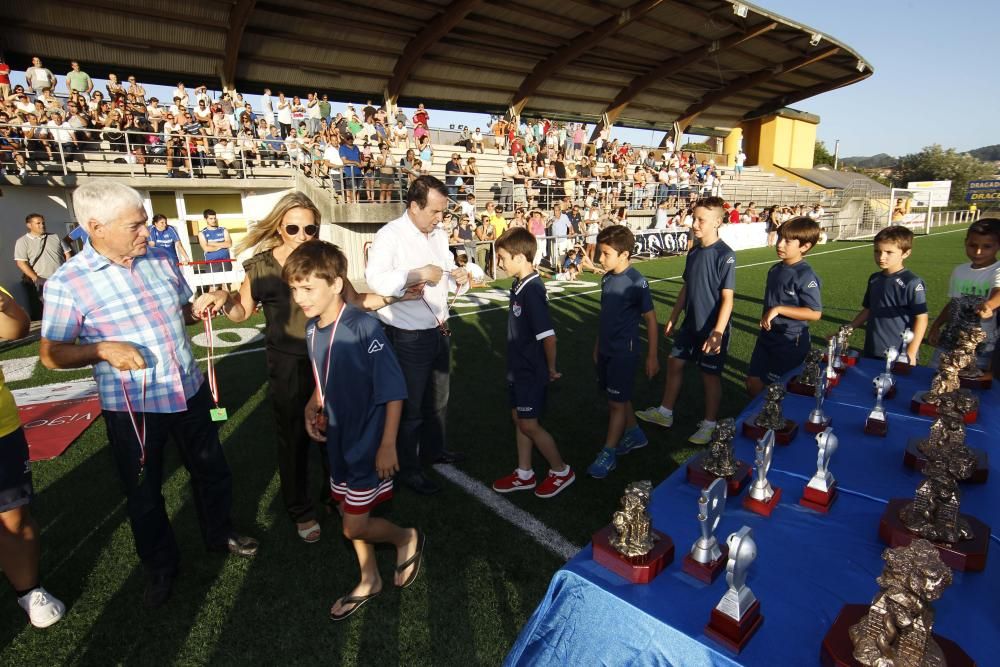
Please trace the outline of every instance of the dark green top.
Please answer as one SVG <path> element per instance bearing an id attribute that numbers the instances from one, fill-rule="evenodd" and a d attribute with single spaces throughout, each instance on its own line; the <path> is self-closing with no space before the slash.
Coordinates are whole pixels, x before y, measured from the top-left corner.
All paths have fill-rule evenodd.
<path id="1" fill-rule="evenodd" d="M 273 255 L 271 249 L 256 255 L 243 263 L 246 274 L 250 281 L 251 295 L 254 302 L 262 304 L 266 322 L 264 333 L 268 349 L 294 355 L 307 356 L 307 350 L 305 342 L 305 330 L 307 318 L 299 306 L 292 300 L 289 287 L 281 278 L 282 268 Z"/>

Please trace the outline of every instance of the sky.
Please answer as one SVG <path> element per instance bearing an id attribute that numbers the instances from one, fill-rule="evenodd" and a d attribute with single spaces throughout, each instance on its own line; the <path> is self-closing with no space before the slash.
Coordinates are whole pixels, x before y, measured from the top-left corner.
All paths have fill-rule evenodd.
<path id="1" fill-rule="evenodd" d="M 757 5 L 823 32 L 850 46 L 872 65 L 875 74 L 864 81 L 796 103 L 793 107 L 821 116 L 818 134 L 832 153 L 839 139 L 841 157 L 886 153 L 897 156 L 915 152 L 933 143 L 963 151 L 1000 142 L 1000 75 L 994 66 L 995 32 L 1000 22 L 1000 0 L 959 0 L 953 4 L 934 0 L 839 0 L 835 3 L 812 0 L 756 0 Z M 442 128 L 465 124 L 487 130 L 487 115 L 431 110 L 431 127 Z M 636 144 L 657 145 L 663 133 L 616 127 L 613 135 Z M 167 99 L 167 88 L 147 86 L 148 93 Z M 23 74 L 13 73 L 12 83 L 23 83 Z M 260 109 L 259 97 L 251 96 L 254 109 Z M 64 72 L 56 72 L 62 91 Z M 343 111 L 343 104 L 334 104 L 335 111 Z"/>

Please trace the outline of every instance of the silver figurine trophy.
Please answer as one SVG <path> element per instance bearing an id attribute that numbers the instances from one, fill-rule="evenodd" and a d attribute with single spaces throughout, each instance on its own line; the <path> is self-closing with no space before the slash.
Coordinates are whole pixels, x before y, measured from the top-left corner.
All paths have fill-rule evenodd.
<path id="1" fill-rule="evenodd" d="M 914 333 L 910 328 L 906 328 L 901 334 L 901 337 L 898 357 L 896 361 L 903 364 L 909 364 L 910 361 L 907 353 L 908 345 L 914 340 Z"/>
<path id="2" fill-rule="evenodd" d="M 890 385 L 886 392 L 890 391 L 895 385 L 895 379 L 892 374 L 894 363 L 899 359 L 899 351 L 895 346 L 890 346 L 885 353 L 885 359 L 886 361 L 884 375 L 886 376 Z"/>
<path id="3" fill-rule="evenodd" d="M 768 430 L 757 443 L 755 450 L 755 476 L 750 488 L 748 497 L 762 503 L 768 503 L 776 493 L 767 479 L 767 475 L 771 466 L 775 441 L 775 436 L 773 430 Z"/>
<path id="4" fill-rule="evenodd" d="M 883 398 L 886 393 L 892 386 L 892 378 L 883 373 L 873 379 L 873 384 L 876 394 L 876 401 L 872 411 L 870 413 L 868 419 L 886 421 L 886 413 L 883 404 Z"/>
<path id="5" fill-rule="evenodd" d="M 822 493 L 828 493 L 833 489 L 835 482 L 834 476 L 829 470 L 830 461 L 839 444 L 838 439 L 830 427 L 815 436 L 818 449 L 816 472 L 806 486 Z"/>
<path id="6" fill-rule="evenodd" d="M 714 535 L 722 516 L 727 496 L 727 485 L 724 479 L 718 478 L 702 491 L 698 501 L 698 519 L 701 535 L 691 548 L 690 555 L 693 560 L 702 564 L 714 563 L 723 556 L 717 539 Z"/>
<path id="7" fill-rule="evenodd" d="M 821 375 L 816 384 L 814 393 L 815 401 L 815 405 L 808 415 L 807 424 L 807 430 L 813 429 L 820 430 L 828 425 L 831 420 L 824 412 L 823 407 L 825 390 L 827 381 L 825 375 Z"/>
<path id="8" fill-rule="evenodd" d="M 726 539 L 729 550 L 728 560 L 726 568 L 726 580 L 728 589 L 716 607 L 718 611 L 730 618 L 737 620 L 741 619 L 755 602 L 756 598 L 752 591 L 746 584 L 748 569 L 757 556 L 757 548 L 752 535 L 752 528 L 744 526 Z"/>
<path id="9" fill-rule="evenodd" d="M 839 358 L 837 347 L 837 339 L 835 335 L 830 340 L 828 344 L 827 355 L 826 377 L 828 381 L 837 378 L 835 359 Z"/>

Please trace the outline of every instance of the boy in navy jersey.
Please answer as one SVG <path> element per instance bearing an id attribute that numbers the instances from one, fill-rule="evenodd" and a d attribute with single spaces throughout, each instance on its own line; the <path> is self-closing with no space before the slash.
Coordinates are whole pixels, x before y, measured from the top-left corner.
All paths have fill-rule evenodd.
<path id="1" fill-rule="evenodd" d="M 602 266 L 607 270 L 602 282 L 599 336 L 594 348 L 594 357 L 601 389 L 606 392 L 609 404 L 609 420 L 605 444 L 588 471 L 591 476 L 600 479 L 605 477 L 617 466 L 617 457 L 647 445 L 648 440 L 637 424 L 632 407 L 631 396 L 636 368 L 639 362 L 639 320 L 645 319 L 648 339 L 645 366 L 646 377 L 652 378 L 659 370 L 657 355 L 657 323 L 648 282 L 630 263 L 630 255 L 635 243 L 634 234 L 626 226 L 614 225 L 603 229 L 597 236 L 597 248 Z"/>
<path id="2" fill-rule="evenodd" d="M 331 472 L 331 489 L 343 521 L 343 534 L 352 541 L 361 568 L 361 580 L 354 589 L 334 603 L 329 614 L 335 622 L 348 617 L 381 592 L 383 587 L 375 556 L 375 543 L 390 543 L 396 547 L 395 586 L 402 589 L 411 585 L 419 573 L 425 539 L 419 530 L 402 528 L 383 518 L 370 517 L 370 510 L 392 496 L 392 474 L 398 471 L 396 437 L 406 391 L 405 379 L 379 322 L 343 300 L 342 293 L 348 261 L 336 246 L 320 240 L 303 243 L 286 260 L 282 277 L 290 285 L 292 297 L 307 316 L 306 340 L 317 387 L 305 411 L 306 430 L 313 439 L 326 442 Z"/>
<path id="3" fill-rule="evenodd" d="M 699 366 L 704 387 L 705 403 L 704 420 L 688 442 L 703 445 L 710 441 L 715 428 L 721 401 L 721 376 L 727 353 L 735 286 L 735 255 L 731 248 L 719 238 L 719 229 L 723 223 L 724 201 L 719 197 L 707 197 L 696 201 L 693 210 L 692 237 L 699 242 L 689 251 L 683 275 L 684 284 L 679 293 L 670 317 L 664 328 L 664 336 L 671 336 L 682 309 L 685 314 L 682 326 L 677 330 L 668 361 L 666 382 L 661 404 L 636 413 L 640 419 L 668 428 L 673 425 L 673 409 L 679 396 L 685 362 L 690 359 Z"/>
<path id="4" fill-rule="evenodd" d="M 507 339 L 507 378 L 512 418 L 514 422 L 519 467 L 512 474 L 494 481 L 493 489 L 500 493 L 535 489 L 535 495 L 544 498 L 554 497 L 574 481 L 576 475 L 561 457 L 553 438 L 538 422 L 544 407 L 547 384 L 561 376 L 556 369 L 556 337 L 548 311 L 545 286 L 531 263 L 537 247 L 537 239 L 525 228 L 515 227 L 507 230 L 495 243 L 500 268 L 515 278 L 510 292 Z M 532 446 L 537 447 L 550 466 L 549 473 L 539 486 L 536 481 L 532 466 Z"/>
<path id="5" fill-rule="evenodd" d="M 778 230 L 778 238 L 775 248 L 780 261 L 770 268 L 766 280 L 763 309 L 758 336 L 750 361 L 746 382 L 747 393 L 752 397 L 760 393 L 766 384 L 776 382 L 787 372 L 800 365 L 810 349 L 809 322 L 819 320 L 822 314 L 821 281 L 803 257 L 814 247 L 820 236 L 820 227 L 816 221 L 805 215 L 785 222 Z"/>
<path id="6" fill-rule="evenodd" d="M 906 350 L 898 350 L 907 355 L 907 361 L 915 366 L 921 343 L 928 326 L 928 311 L 924 281 L 903 266 L 912 251 L 913 233 L 906 226 L 889 226 L 878 232 L 874 238 L 874 260 L 881 270 L 870 275 L 861 310 L 850 323 L 853 328 L 866 324 L 863 356 L 883 359 L 887 348 L 900 346 L 903 331 L 908 328 L 912 330 L 914 335 Z"/>

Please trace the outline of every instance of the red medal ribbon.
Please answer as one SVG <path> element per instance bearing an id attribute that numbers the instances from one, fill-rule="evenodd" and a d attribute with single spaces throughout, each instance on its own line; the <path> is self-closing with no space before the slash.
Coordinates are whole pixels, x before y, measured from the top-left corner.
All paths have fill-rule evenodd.
<path id="1" fill-rule="evenodd" d="M 145 464 L 146 455 L 145 450 L 146 423 L 145 416 L 145 407 L 147 383 L 147 378 L 146 371 L 143 371 L 141 390 L 141 429 L 140 426 L 140 421 L 137 421 L 128 393 L 128 391 L 125 381 L 125 371 L 120 372 L 120 379 L 127 411 L 139 444 L 140 454 L 139 465 L 140 463 L 140 476 Z"/>
<path id="2" fill-rule="evenodd" d="M 317 388 L 321 402 L 325 408 L 325 390 L 329 375 L 332 357 L 332 349 L 337 329 L 342 318 L 346 303 L 343 303 L 341 308 L 333 325 L 328 347 L 324 375 L 321 381 L 316 363 L 316 352 L 314 346 L 317 331 L 319 327 L 319 322 L 317 321 L 310 344 L 312 354 L 310 360 Z"/>
<path id="3" fill-rule="evenodd" d="M 215 406 L 218 407 L 219 403 L 219 393 L 217 379 L 214 364 L 214 332 L 212 322 L 212 315 L 209 309 L 205 309 L 203 316 L 203 320 L 207 341 L 208 352 L 207 365 L 207 376 L 211 395 Z"/>

